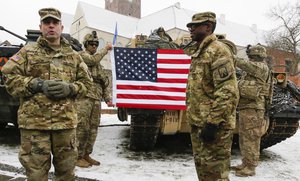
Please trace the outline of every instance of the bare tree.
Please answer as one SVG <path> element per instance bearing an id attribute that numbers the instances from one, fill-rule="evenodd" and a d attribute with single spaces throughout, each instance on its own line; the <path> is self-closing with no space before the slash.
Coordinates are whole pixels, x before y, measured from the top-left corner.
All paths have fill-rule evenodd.
<path id="1" fill-rule="evenodd" d="M 292 72 L 293 74 L 297 73 L 297 68 L 300 61 L 300 53 L 299 55 L 300 47 L 300 3 L 296 2 L 293 6 L 293 4 L 278 5 L 270 9 L 268 16 L 280 25 L 270 31 L 266 37 L 266 39 L 268 46 L 274 48 L 294 53 L 294 58 Z"/>

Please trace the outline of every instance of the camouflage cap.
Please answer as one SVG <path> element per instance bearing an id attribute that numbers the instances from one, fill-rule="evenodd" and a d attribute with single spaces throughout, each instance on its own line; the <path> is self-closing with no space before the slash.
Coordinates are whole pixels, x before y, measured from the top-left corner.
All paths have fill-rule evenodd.
<path id="1" fill-rule="evenodd" d="M 206 21 L 216 22 L 216 14 L 212 12 L 201 12 L 203 13 L 198 13 L 193 15 L 192 17 L 192 21 L 185 26 L 189 27 L 194 24 L 198 24 L 202 23 Z"/>
<path id="2" fill-rule="evenodd" d="M 58 20 L 61 21 L 61 12 L 58 10 L 54 8 L 42 8 L 44 9 L 40 9 L 39 12 L 38 12 L 41 18 L 39 19 L 42 21 L 47 18 L 50 17 Z"/>

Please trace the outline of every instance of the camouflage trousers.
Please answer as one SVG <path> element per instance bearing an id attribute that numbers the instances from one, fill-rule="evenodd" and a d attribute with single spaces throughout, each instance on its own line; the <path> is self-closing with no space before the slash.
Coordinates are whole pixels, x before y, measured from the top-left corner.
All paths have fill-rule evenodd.
<path id="1" fill-rule="evenodd" d="M 75 181 L 75 175 L 74 170 L 77 157 L 76 138 L 76 129 L 56 130 L 34 130 L 20 129 L 21 137 L 21 142 L 19 156 L 19 160 L 25 169 L 28 181 L 48 181 L 48 173 L 51 167 L 51 152 L 53 157 L 53 164 L 55 169 L 55 173 L 54 173 L 56 181 Z"/>
<path id="2" fill-rule="evenodd" d="M 242 160 L 243 164 L 255 167 L 258 165 L 260 153 L 260 147 L 261 139 L 262 135 L 266 132 L 266 120 L 264 117 L 264 110 L 249 109 L 239 110 L 239 143 L 239 145 L 242 157 Z"/>
<path id="3" fill-rule="evenodd" d="M 228 181 L 229 179 L 230 166 L 231 152 L 232 139 L 233 135 L 233 130 L 224 130 L 220 129 L 217 133 L 216 140 L 212 142 L 206 143 L 199 139 L 199 134 L 202 129 L 196 126 L 191 126 L 191 136 L 192 146 L 195 164 L 198 177 L 198 181 Z"/>
<path id="4" fill-rule="evenodd" d="M 96 139 L 100 122 L 101 112 L 100 114 L 101 108 L 101 101 L 90 98 L 86 98 L 78 101 L 77 104 L 78 114 L 78 118 L 79 122 L 77 128 L 78 152 L 78 158 L 82 158 L 84 155 L 88 155 L 92 153 L 94 144 L 95 144 Z"/>

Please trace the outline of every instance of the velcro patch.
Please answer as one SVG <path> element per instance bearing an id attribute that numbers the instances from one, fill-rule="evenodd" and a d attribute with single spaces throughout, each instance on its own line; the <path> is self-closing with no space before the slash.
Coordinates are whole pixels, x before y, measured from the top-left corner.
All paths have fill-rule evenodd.
<path id="1" fill-rule="evenodd" d="M 224 78 L 228 77 L 229 74 L 227 68 L 226 67 L 222 67 L 218 69 L 218 71 L 220 78 Z"/>
<path id="2" fill-rule="evenodd" d="M 21 57 L 15 54 L 16 55 L 14 55 L 9 59 L 13 59 L 12 60 L 17 62 L 18 61 L 22 58 Z"/>

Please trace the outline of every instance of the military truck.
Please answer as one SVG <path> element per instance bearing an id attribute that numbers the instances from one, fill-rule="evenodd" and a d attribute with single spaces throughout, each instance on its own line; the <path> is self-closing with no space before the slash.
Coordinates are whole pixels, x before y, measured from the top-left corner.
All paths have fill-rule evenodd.
<path id="1" fill-rule="evenodd" d="M 8 94 L 5 88 L 5 76 L 2 74 L 1 69 L 11 56 L 18 52 L 21 47 L 22 49 L 23 45 L 24 44 L 19 44 L 21 45 L 4 46 L 0 46 L 0 129 L 5 127 L 10 123 L 17 127 L 18 126 L 17 119 L 17 112 L 19 105 L 19 101 Z M 36 41 L 40 34 L 41 34 L 39 30 L 27 30 L 27 34 L 25 38 L 10 31 L 1 26 L 0 25 L 0 30 L 4 31 L 13 35 L 19 38 L 25 42 L 25 44 L 28 44 L 36 42 Z M 73 38 L 68 34 L 62 34 L 62 36 L 66 38 L 70 43 L 71 44 L 73 49 L 77 51 L 78 51 L 82 50 L 81 45 L 77 40 Z"/>
<path id="2" fill-rule="evenodd" d="M 186 111 L 178 110 L 156 110 L 148 109 L 126 108 L 118 108 L 118 117 L 120 121 L 125 121 L 131 118 L 130 131 L 130 144 L 129 146 L 131 150 L 149 150 L 153 149 L 156 143 L 158 136 L 163 135 L 172 135 L 180 133 L 190 133 L 190 127 L 186 119 Z M 267 148 L 280 142 L 294 135 L 298 129 L 300 116 L 300 90 L 296 85 L 289 81 L 287 81 L 287 74 L 284 72 L 278 72 L 273 74 L 275 82 L 271 108 L 268 114 L 269 116 L 267 131 L 262 138 L 261 145 L 261 149 Z M 166 42 L 160 40 L 158 35 L 154 32 L 148 37 L 145 35 L 138 35 L 129 43 L 128 47 L 167 48 Z M 180 48 L 189 45 L 189 36 L 182 36 L 178 42 L 181 42 Z M 234 145 L 238 146 L 238 132 L 235 130 L 233 146 Z M 173 45 L 168 47 L 179 48 Z"/>

